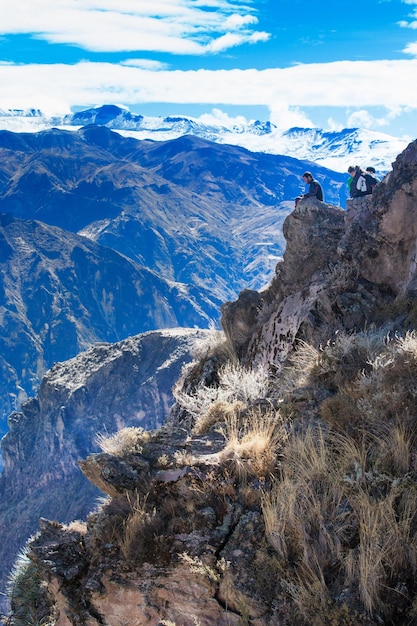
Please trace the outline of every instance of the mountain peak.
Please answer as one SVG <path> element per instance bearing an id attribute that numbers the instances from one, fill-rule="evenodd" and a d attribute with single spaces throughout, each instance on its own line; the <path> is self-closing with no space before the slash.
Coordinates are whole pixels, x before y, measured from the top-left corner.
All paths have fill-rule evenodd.
<path id="1" fill-rule="evenodd" d="M 198 136 L 217 143 L 225 143 L 244 147 L 252 151 L 290 156 L 302 160 L 308 160 L 340 172 L 346 172 L 350 163 L 346 160 L 350 158 L 364 167 L 372 164 L 381 174 L 389 171 L 395 156 L 406 147 L 408 140 L 394 137 L 384 134 L 357 128 L 329 131 L 318 128 L 307 128 L 295 127 L 288 129 L 282 129 L 268 121 L 237 121 L 233 119 L 218 119 L 214 116 L 206 115 L 199 118 L 176 115 L 161 117 L 154 117 L 133 113 L 127 109 L 113 104 L 108 104 L 57 117 L 49 117 L 36 110 L 20 111 L 16 110 L 0 111 L 0 128 L 21 132 L 31 130 L 51 128 L 55 126 L 74 130 L 89 124 L 105 126 L 115 131 L 140 139 L 151 139 L 157 141 L 165 141 L 187 134 Z"/>

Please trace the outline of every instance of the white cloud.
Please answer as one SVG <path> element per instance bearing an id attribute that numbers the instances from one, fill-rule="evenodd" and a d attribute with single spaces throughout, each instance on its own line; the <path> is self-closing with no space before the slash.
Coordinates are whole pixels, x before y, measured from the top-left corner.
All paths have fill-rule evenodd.
<path id="1" fill-rule="evenodd" d="M 331 117 L 329 117 L 327 121 L 327 129 L 331 131 L 337 131 L 335 132 L 341 131 L 344 127 L 344 125 L 339 122 L 338 122 Z"/>
<path id="2" fill-rule="evenodd" d="M 370 114 L 367 110 L 362 109 L 349 114 L 347 120 L 348 126 L 354 128 L 354 127 L 365 128 L 371 128 L 375 124 L 375 120 Z"/>
<path id="3" fill-rule="evenodd" d="M 371 128 L 388 126 L 393 120 L 403 114 L 411 111 L 413 109 L 408 106 L 403 107 L 401 106 L 392 106 L 387 108 L 386 106 L 385 115 L 377 117 L 371 114 L 370 110 L 362 109 L 348 113 L 347 118 L 347 123 L 349 127 L 357 127 L 371 129 Z"/>
<path id="4" fill-rule="evenodd" d="M 147 59 L 133 58 L 135 59 L 127 59 L 122 62 L 122 65 L 136 67 L 153 71 L 168 70 L 168 65 L 164 63 L 158 61 Z"/>
<path id="5" fill-rule="evenodd" d="M 409 43 L 403 50 L 404 53 L 409 54 L 412 56 L 413 56 L 417 57 L 417 42 L 413 42 L 415 43 Z"/>
<path id="6" fill-rule="evenodd" d="M 266 33 L 262 33 L 258 32 L 250 35 L 246 35 L 237 33 L 229 33 L 218 38 L 210 42 L 206 49 L 211 52 L 219 52 L 230 48 L 235 47 L 244 43 L 256 43 L 260 41 L 266 41 L 270 36 Z"/>
<path id="7" fill-rule="evenodd" d="M 274 104 L 270 106 L 270 121 L 278 127 L 283 128 L 301 127 L 306 128 L 313 128 L 315 125 L 303 111 L 299 107 L 289 106 L 282 104 Z"/>
<path id="8" fill-rule="evenodd" d="M 233 14 L 227 18 L 224 25 L 226 29 L 230 29 L 241 28 L 248 25 L 253 25 L 258 23 L 258 19 L 252 15 L 245 15 Z"/>
<path id="9" fill-rule="evenodd" d="M 247 119 L 243 116 L 240 115 L 232 117 L 225 112 L 218 108 L 213 108 L 211 113 L 206 113 L 200 116 L 196 119 L 200 122 L 207 125 L 213 124 L 214 125 L 221 125 L 228 128 L 232 128 L 234 126 L 238 126 L 247 124 Z"/>
<path id="10" fill-rule="evenodd" d="M 415 110 L 417 105 L 413 91 L 410 87 L 410 77 L 417 75 L 417 59 L 396 61 L 347 62 L 301 65 L 283 69 L 277 68 L 262 70 L 199 70 L 193 71 L 165 70 L 157 67 L 158 72 L 135 66 L 131 59 L 126 64 L 94 63 L 86 62 L 73 65 L 56 64 L 40 65 L 0 65 L 0 84 L 7 85 L 0 97 L 0 108 L 20 108 L 33 107 L 58 112 L 73 106 L 93 106 L 107 103 L 122 102 L 129 106 L 155 102 L 214 105 L 263 105 L 269 107 L 272 121 L 277 124 L 314 126 L 301 109 L 311 107 L 348 107 L 352 116 L 354 108 L 360 110 L 375 106 L 386 107 L 388 120 L 406 110 Z M 363 115 L 356 111 L 355 116 Z"/>
<path id="11" fill-rule="evenodd" d="M 0 34 L 28 34 L 51 43 L 72 44 L 95 52 L 132 51 L 156 51 L 180 54 L 199 55 L 225 50 L 228 45 L 233 46 L 248 42 L 264 41 L 269 35 L 255 30 L 257 19 L 249 3 L 234 3 L 217 0 L 198 2 L 191 0 L 159 0 L 139 2 L 135 0 L 62 0 L 17 0 L 3 8 L 0 23 Z"/>

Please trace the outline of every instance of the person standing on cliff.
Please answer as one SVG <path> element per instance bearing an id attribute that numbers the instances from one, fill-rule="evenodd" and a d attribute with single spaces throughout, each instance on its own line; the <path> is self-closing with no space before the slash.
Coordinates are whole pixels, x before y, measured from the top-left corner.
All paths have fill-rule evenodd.
<path id="1" fill-rule="evenodd" d="M 323 201 L 323 191 L 321 186 L 319 182 L 315 180 L 311 172 L 307 171 L 302 176 L 304 182 L 309 185 L 308 191 L 302 197 L 316 197 L 318 200 Z"/>

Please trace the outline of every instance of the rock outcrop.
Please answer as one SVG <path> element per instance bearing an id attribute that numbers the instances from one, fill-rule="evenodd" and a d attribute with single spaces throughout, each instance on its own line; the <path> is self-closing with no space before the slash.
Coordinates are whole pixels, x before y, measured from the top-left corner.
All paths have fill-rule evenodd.
<path id="1" fill-rule="evenodd" d="M 227 341 L 200 359 L 189 372 L 168 426 L 130 438 L 120 449 L 89 456 L 79 464 L 84 475 L 108 496 L 108 502 L 88 517 L 85 526 L 42 521 L 40 533 L 28 544 L 28 565 L 14 576 L 27 584 L 32 567 L 43 582 L 37 586 L 38 617 L 60 626 L 191 625 L 250 624 L 254 626 L 415 624 L 417 541 L 417 446 L 414 435 L 417 424 L 415 381 L 417 374 L 417 300 L 416 295 L 417 141 L 395 160 L 392 172 L 377 186 L 371 198 L 353 202 L 346 213 L 337 207 L 305 198 L 285 221 L 286 251 L 272 284 L 262 293 L 246 290 L 236 302 L 224 304 L 222 321 Z M 25 606 L 16 595 L 11 599 L 14 611 Z"/>
<path id="2" fill-rule="evenodd" d="M 9 419 L 9 431 L 2 440 L 4 467 L 0 480 L 0 530 L 3 540 L 0 547 L 0 580 L 3 591 L 6 576 L 19 550 L 31 534 L 37 530 L 39 516 L 68 521 L 85 517 L 94 506 L 94 500 L 100 493 L 80 472 L 77 462 L 91 452 L 100 450 L 97 435 L 110 436 L 123 427 L 154 429 L 162 425 L 174 402 L 172 388 L 185 364 L 190 362 L 195 344 L 206 337 L 208 330 L 170 329 L 141 334 L 113 344 L 101 342 L 71 360 L 55 364 L 43 377 L 38 395 L 24 403 L 21 412 L 14 412 Z"/>
<path id="3" fill-rule="evenodd" d="M 222 326 L 237 352 L 247 363 L 262 363 L 279 371 L 293 348 L 296 338 L 311 341 L 317 345 L 326 341 L 339 330 L 357 330 L 373 324 L 389 323 L 389 319 L 381 320 L 381 307 L 415 298 L 417 274 L 416 259 L 417 234 L 416 219 L 417 185 L 417 145 L 414 141 L 393 164 L 393 170 L 377 185 L 374 195 L 349 200 L 346 212 L 336 207 L 305 198 L 286 219 L 283 226 L 287 244 L 283 259 L 277 266 L 275 279 L 264 292 L 251 294 L 251 305 L 248 307 L 248 293 L 244 291 L 236 302 L 224 304 L 222 308 Z"/>

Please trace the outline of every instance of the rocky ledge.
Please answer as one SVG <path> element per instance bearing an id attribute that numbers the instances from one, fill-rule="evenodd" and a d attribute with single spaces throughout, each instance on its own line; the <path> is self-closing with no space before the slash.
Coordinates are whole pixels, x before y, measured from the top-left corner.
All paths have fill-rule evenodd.
<path id="1" fill-rule="evenodd" d="M 157 430 L 126 429 L 102 442 L 102 451 L 79 463 L 83 473 L 107 498 L 84 522 L 65 525 L 42 520 L 40 532 L 28 543 L 26 555 L 14 572 L 11 592 L 13 625 L 19 616 L 36 615 L 37 621 L 62 626 L 130 625 L 151 626 L 202 626 L 250 624 L 254 626 L 416 624 L 417 494 L 417 401 L 415 382 L 417 375 L 417 263 L 417 142 L 413 142 L 396 160 L 392 170 L 376 188 L 372 197 L 345 212 L 338 207 L 304 199 L 283 224 L 288 246 L 271 285 L 263 292 L 244 291 L 236 302 L 223 305 L 224 342 L 213 346 L 190 368 L 176 392 L 177 402 L 167 425 Z"/>

